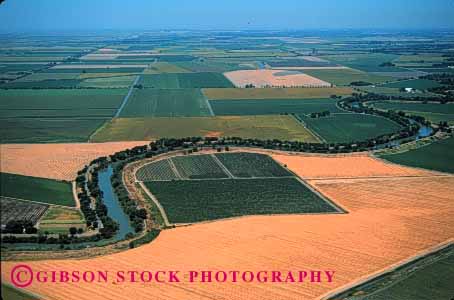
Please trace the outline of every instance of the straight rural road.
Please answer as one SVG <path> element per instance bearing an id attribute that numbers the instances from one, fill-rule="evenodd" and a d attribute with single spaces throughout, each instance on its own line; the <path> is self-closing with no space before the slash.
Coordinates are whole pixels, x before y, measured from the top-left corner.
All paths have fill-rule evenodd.
<path id="1" fill-rule="evenodd" d="M 140 75 L 137 75 L 136 79 L 135 79 L 130 88 L 122 103 L 114 116 L 114 118 L 118 118 L 125 105 L 126 105 L 133 91 L 134 87 L 138 82 L 140 78 Z"/>
<path id="2" fill-rule="evenodd" d="M 139 184 L 144 192 L 145 192 L 156 205 L 158 208 L 163 218 L 165 224 L 168 228 L 171 225 L 165 212 L 165 211 L 162 206 L 153 194 L 150 193 L 150 192 L 143 183 L 144 182 L 139 182 Z"/>

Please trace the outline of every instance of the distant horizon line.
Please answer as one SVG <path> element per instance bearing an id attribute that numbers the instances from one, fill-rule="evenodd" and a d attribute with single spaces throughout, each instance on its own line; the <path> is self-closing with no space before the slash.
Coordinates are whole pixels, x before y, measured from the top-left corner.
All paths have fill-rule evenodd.
<path id="1" fill-rule="evenodd" d="M 26 29 L 4 30 L 0 29 L 0 34 L 19 34 L 42 33 L 90 32 L 113 32 L 117 31 L 130 32 L 137 32 L 137 33 L 146 31 L 153 32 L 192 32 L 270 32 L 303 32 L 307 31 L 332 32 L 338 32 L 365 31 L 365 33 L 373 33 L 373 31 L 384 31 L 381 33 L 394 33 L 398 31 L 402 33 L 409 32 L 438 32 L 443 31 L 454 32 L 454 27 L 432 27 L 428 28 L 408 27 L 397 27 L 393 28 L 389 27 L 382 28 L 378 27 L 368 27 L 360 28 L 344 27 L 334 28 L 330 27 L 308 28 L 229 28 L 212 28 L 208 29 L 202 28 L 182 28 L 178 27 L 172 28 L 168 27 L 168 28 L 163 27 L 164 28 L 92 28 L 94 29 L 86 28 L 77 28 L 36 29 Z"/>

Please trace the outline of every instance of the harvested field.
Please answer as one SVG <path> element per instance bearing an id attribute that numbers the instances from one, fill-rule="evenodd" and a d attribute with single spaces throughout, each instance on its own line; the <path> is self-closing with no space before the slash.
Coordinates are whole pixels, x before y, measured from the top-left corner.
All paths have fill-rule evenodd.
<path id="1" fill-rule="evenodd" d="M 255 89 L 223 88 L 204 88 L 202 91 L 207 98 L 211 100 L 225 100 L 248 99 L 313 99 L 328 98 L 333 95 L 342 96 L 351 95 L 353 89 L 346 87 L 330 87 L 328 88 L 269 88 Z"/>
<path id="2" fill-rule="evenodd" d="M 315 136 L 294 118 L 290 116 L 280 115 L 268 115 L 266 116 L 255 116 L 201 117 L 185 117 L 167 118 L 163 117 L 155 118 L 116 118 L 106 124 L 91 137 L 91 141 L 98 142 L 136 140 L 151 140 L 163 137 L 216 136 L 234 136 L 246 138 L 271 139 L 296 140 L 310 142 L 317 142 L 318 140 Z"/>
<path id="3" fill-rule="evenodd" d="M 224 73 L 225 76 L 238 87 L 244 87 L 249 84 L 262 88 L 265 87 L 331 87 L 331 84 L 320 79 L 301 73 L 293 74 L 283 74 L 283 71 L 275 70 L 268 70 L 263 69 L 259 70 L 243 70 Z"/>
<path id="4" fill-rule="evenodd" d="M 102 284 L 84 283 L 57 285 L 34 283 L 26 289 L 47 297 L 57 299 L 77 298 L 81 300 L 94 298 L 94 290 L 101 299 L 130 299 L 132 294 L 137 298 L 170 299 L 183 299 L 189 296 L 199 299 L 211 299 L 214 294 L 217 299 L 234 300 L 252 299 L 275 300 L 312 300 L 338 288 L 386 268 L 398 262 L 419 254 L 429 248 L 453 238 L 454 226 L 452 199 L 454 192 L 454 177 L 434 178 L 386 179 L 312 182 L 317 189 L 348 210 L 349 214 L 288 216 L 258 216 L 190 226 L 163 231 L 154 242 L 125 252 L 88 259 L 76 260 L 49 260 L 26 262 L 35 270 L 103 270 L 107 264 L 110 271 L 127 270 L 132 267 L 145 266 L 147 270 L 180 270 L 182 274 L 192 270 L 246 270 L 257 271 L 266 268 L 274 270 L 335 270 L 334 282 L 315 284 L 286 284 L 284 290 L 281 284 L 265 283 L 254 285 L 247 283 L 192 283 L 184 282 L 173 284 Z M 2 279 L 9 283 L 11 270 L 18 262 L 2 262 Z"/>
<path id="5" fill-rule="evenodd" d="M 5 172 L 37 177 L 49 178 L 61 180 L 74 180 L 77 175 L 77 171 L 81 169 L 92 160 L 101 156 L 106 156 L 125 149 L 149 143 L 144 141 L 138 141 L 134 142 L 122 142 L 102 143 L 98 144 L 94 143 L 49 144 L 14 144 L 0 145 L 1 159 L 1 171 Z"/>
<path id="6" fill-rule="evenodd" d="M 344 178 L 379 177 L 395 177 L 430 176 L 435 174 L 433 172 L 409 168 L 389 163 L 386 163 L 367 154 L 345 155 L 346 156 L 336 155 L 296 155 L 274 154 L 273 159 L 286 166 L 293 172 L 303 179 Z"/>

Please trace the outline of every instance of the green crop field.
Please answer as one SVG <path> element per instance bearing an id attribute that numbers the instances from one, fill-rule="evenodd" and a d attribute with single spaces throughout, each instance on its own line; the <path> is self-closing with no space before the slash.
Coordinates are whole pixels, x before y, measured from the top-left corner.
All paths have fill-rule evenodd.
<path id="1" fill-rule="evenodd" d="M 72 117 L 112 117 L 128 91 L 121 89 L 69 89 L 43 90 L 0 90 L 0 117 L 3 118 L 30 118 L 57 117 L 61 118 Z"/>
<path id="2" fill-rule="evenodd" d="M 388 101 L 384 101 L 380 102 L 372 102 L 373 106 L 380 109 L 400 111 L 423 112 L 435 113 L 442 114 L 454 114 L 454 104 L 425 103 L 417 102 L 410 102 Z"/>
<path id="3" fill-rule="evenodd" d="M 372 280 L 345 292 L 341 295 L 332 298 L 332 299 L 357 300 L 426 300 L 445 299 L 450 300 L 454 294 L 454 263 L 454 251 L 452 246 L 438 252 L 422 258 L 418 260 Z"/>
<path id="4" fill-rule="evenodd" d="M 210 104 L 215 115 L 260 115 L 289 113 L 302 114 L 307 114 L 315 112 L 329 111 L 333 113 L 338 112 L 343 112 L 335 105 L 338 100 L 332 99 L 277 99 L 259 100 L 240 99 L 236 100 L 211 100 Z"/>
<path id="5" fill-rule="evenodd" d="M 0 118 L 0 143 L 48 143 L 71 142 L 86 142 L 91 134 L 106 121 L 106 119 L 84 118 L 68 118 L 64 119 L 56 118 L 12 118 L 6 119 Z"/>
<path id="6" fill-rule="evenodd" d="M 75 206 L 75 202 L 73 198 L 71 183 L 43 178 L 32 177 L 6 173 L 0 173 L 1 195 L 2 196 L 21 199 L 53 204 L 68 206 Z"/>
<path id="7" fill-rule="evenodd" d="M 224 178 L 228 178 L 228 176 L 221 167 L 215 160 L 211 155 L 194 155 L 190 156 L 180 156 L 172 157 L 171 160 L 175 166 L 178 171 L 178 173 L 182 178 L 195 179 L 201 179 Z"/>
<path id="8" fill-rule="evenodd" d="M 157 181 L 145 182 L 146 186 L 157 198 L 164 208 L 170 221 L 176 223 L 184 223 L 195 222 L 248 215 L 279 214 L 318 213 L 327 213 L 336 211 L 333 207 L 314 193 L 295 178 L 276 178 L 272 179 L 239 179 L 164 181 Z"/>
<path id="9" fill-rule="evenodd" d="M 76 79 L 61 79 L 57 80 L 49 80 L 35 81 L 37 80 L 31 81 L 16 81 L 0 84 L 0 89 L 43 89 L 66 88 L 76 88 L 80 85 L 81 81 Z"/>
<path id="10" fill-rule="evenodd" d="M 113 67 L 111 68 L 84 68 L 86 69 L 80 68 L 70 68 L 48 69 L 44 70 L 41 72 L 50 73 L 56 73 L 54 72 L 63 73 L 77 73 L 75 72 L 84 73 L 142 73 L 142 71 L 146 68 L 144 67 Z"/>
<path id="11" fill-rule="evenodd" d="M 187 70 L 174 64 L 173 64 L 166 62 L 157 62 L 152 64 L 149 67 L 143 71 L 144 74 L 150 74 L 169 73 L 180 73 L 191 72 Z"/>
<path id="12" fill-rule="evenodd" d="M 336 87 L 332 88 L 253 88 L 249 89 L 231 88 L 207 88 L 202 90 L 206 97 L 211 100 L 225 100 L 248 99 L 313 99 L 328 98 L 333 95 L 342 96 L 346 96 L 351 95 L 353 89 L 346 87 Z"/>
<path id="13" fill-rule="evenodd" d="M 310 129 L 314 131 L 329 143 L 342 142 L 347 142 L 360 141 L 375 137 L 384 134 L 394 133 L 400 129 L 399 125 L 387 119 L 380 117 L 370 115 L 345 113 L 347 114 L 333 114 L 327 117 L 313 118 L 302 116 L 301 117 L 303 121 L 308 127 Z"/>
<path id="14" fill-rule="evenodd" d="M 251 65 L 242 65 L 238 63 L 208 59 L 204 59 L 203 61 L 193 61 L 177 62 L 174 64 L 189 71 L 194 72 L 210 72 L 221 73 L 225 72 L 238 70 L 243 69 L 254 69 L 255 67 Z"/>
<path id="15" fill-rule="evenodd" d="M 15 81 L 15 82 L 32 81 L 56 80 L 60 80 L 67 79 L 65 80 L 72 79 L 77 79 L 80 74 L 80 72 L 70 73 L 61 73 L 55 72 L 57 73 L 34 73 L 30 75 L 26 76 Z"/>
<path id="16" fill-rule="evenodd" d="M 174 180 L 180 178 L 176 174 L 172 168 L 168 159 L 160 160 L 159 161 L 147 164 L 139 169 L 136 174 L 137 179 L 141 181 L 166 180 Z"/>
<path id="17" fill-rule="evenodd" d="M 315 136 L 294 118 L 290 116 L 278 115 L 271 115 L 267 116 L 204 117 L 182 118 L 117 118 L 107 123 L 91 137 L 91 141 L 96 142 L 131 140 L 152 140 L 164 137 L 215 136 L 231 136 L 247 138 L 292 140 L 310 142 L 317 142 L 318 140 Z"/>
<path id="18" fill-rule="evenodd" d="M 385 155 L 381 155 L 381 157 L 394 163 L 410 166 L 451 173 L 454 173 L 454 137 L 445 139 L 426 146 L 401 153 Z"/>
<path id="19" fill-rule="evenodd" d="M 90 88 L 127 88 L 131 86 L 136 76 L 132 76 L 128 75 L 130 76 L 120 76 L 100 78 L 92 78 L 86 79 L 80 83 L 80 86 L 86 88 L 86 87 Z"/>
<path id="20" fill-rule="evenodd" d="M 433 123 L 446 122 L 453 124 L 454 120 L 454 104 L 425 103 L 417 102 L 410 102 L 388 101 L 383 101 L 379 102 L 375 102 L 371 103 L 374 107 L 381 109 L 387 110 L 404 111 L 410 114 L 414 114 L 425 117 L 425 118 Z"/>
<path id="21" fill-rule="evenodd" d="M 234 176 L 240 178 L 267 177 L 279 177 L 292 176 L 294 175 L 281 166 L 268 155 L 252 153 L 220 153 L 222 154 L 214 154 L 219 160 L 230 172 Z"/>
<path id="22" fill-rule="evenodd" d="M 122 111 L 120 115 L 122 117 L 146 117 L 150 116 L 155 117 L 186 117 L 207 116 L 211 116 L 207 101 L 198 89 L 168 89 L 164 90 L 158 89 L 150 89 L 135 89 L 127 104 Z"/>
<path id="23" fill-rule="evenodd" d="M 359 70 L 351 69 L 336 69 L 334 70 L 304 70 L 304 74 L 305 73 L 309 75 L 339 86 L 345 85 L 349 85 L 353 82 L 361 81 L 371 83 L 381 83 L 394 80 L 392 77 L 372 74 L 367 73 Z"/>
<path id="24" fill-rule="evenodd" d="M 1 293 L 2 299 L 7 300 L 34 300 L 41 299 L 22 290 L 17 289 L 13 287 L 2 283 L 1 286 Z"/>
<path id="25" fill-rule="evenodd" d="M 328 56 L 324 57 L 326 59 L 338 64 L 346 66 L 366 72 L 396 72 L 405 71 L 405 69 L 389 66 L 379 66 L 384 63 L 391 62 L 399 56 L 393 54 L 371 53 L 366 54 L 359 54 L 337 55 Z"/>
<path id="26" fill-rule="evenodd" d="M 382 85 L 383 87 L 394 88 L 412 88 L 421 90 L 425 90 L 430 88 L 439 87 L 442 85 L 437 82 L 432 80 L 422 79 L 414 79 L 412 80 L 405 80 L 389 83 Z"/>
<path id="27" fill-rule="evenodd" d="M 151 88 L 167 89 L 190 88 L 224 88 L 233 87 L 232 83 L 220 73 L 214 73 L 205 72 L 201 73 L 167 73 L 159 74 L 143 75 L 140 82 L 143 86 Z"/>

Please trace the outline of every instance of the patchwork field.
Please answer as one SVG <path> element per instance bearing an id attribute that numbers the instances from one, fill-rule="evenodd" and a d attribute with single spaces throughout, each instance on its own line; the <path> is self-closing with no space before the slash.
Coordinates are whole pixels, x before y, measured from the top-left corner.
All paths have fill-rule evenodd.
<path id="1" fill-rule="evenodd" d="M 289 114 L 293 113 L 298 114 L 308 114 L 316 112 L 330 111 L 332 113 L 343 112 L 335 105 L 338 100 L 334 99 L 265 99 L 258 99 L 254 100 L 246 99 L 237 99 L 235 100 L 211 100 L 210 104 L 215 115 L 257 115 L 280 114 Z"/>
<path id="2" fill-rule="evenodd" d="M 35 201 L 44 203 L 68 206 L 75 206 L 75 202 L 73 196 L 71 183 L 44 178 L 32 177 L 7 173 L 0 173 L 1 192 L 1 196 L 21 199 Z"/>
<path id="3" fill-rule="evenodd" d="M 148 88 L 169 89 L 203 88 L 226 88 L 233 87 L 232 83 L 227 80 L 222 74 L 218 73 L 200 72 L 202 73 L 167 73 L 147 75 L 143 75 L 140 82 L 143 86 Z"/>
<path id="4" fill-rule="evenodd" d="M 58 207 L 50 207 L 40 220 L 39 225 L 39 231 L 42 233 L 46 232 L 53 233 L 62 233 L 66 234 L 69 232 L 69 228 L 73 227 L 85 229 L 86 225 L 85 221 L 80 211 L 73 209 Z"/>
<path id="5" fill-rule="evenodd" d="M 127 104 L 121 112 L 120 117 L 188 117 L 211 116 L 211 112 L 209 107 L 207 101 L 198 89 L 135 89 Z"/>
<path id="6" fill-rule="evenodd" d="M 301 118 L 308 128 L 316 132 L 320 136 L 328 142 L 345 142 L 360 141 L 375 137 L 384 134 L 389 134 L 398 131 L 401 127 L 401 126 L 387 119 L 380 117 L 371 115 L 343 113 L 344 114 L 333 114 L 327 117 L 312 118 L 302 115 Z"/>
<path id="7" fill-rule="evenodd" d="M 415 167 L 451 173 L 454 173 L 454 152 L 452 151 L 454 146 L 454 138 L 452 137 L 419 148 L 410 150 L 402 153 L 383 155 L 381 157 L 394 163 Z"/>
<path id="8" fill-rule="evenodd" d="M 266 87 L 331 87 L 331 84 L 317 78 L 302 73 L 276 70 L 244 70 L 228 72 L 224 74 L 230 81 L 234 83 L 236 87 L 244 87 L 251 84 L 255 87 L 261 88 Z"/>
<path id="9" fill-rule="evenodd" d="M 450 195 L 454 193 L 454 181 L 452 177 L 436 178 L 407 178 L 385 179 L 311 182 L 317 189 L 348 210 L 349 214 L 286 216 L 261 216 L 236 219 L 177 228 L 163 231 L 154 242 L 138 248 L 119 253 L 87 259 L 71 260 L 48 260 L 27 262 L 33 269 L 48 270 L 83 270 L 101 269 L 108 264 L 113 272 L 126 269 L 132 264 L 146 265 L 150 269 L 178 269 L 183 273 L 205 266 L 215 265 L 219 270 L 245 270 L 256 271 L 263 270 L 263 265 L 271 265 L 274 270 L 323 269 L 328 266 L 336 272 L 333 283 L 287 285 L 284 292 L 279 284 L 265 283 L 254 289 L 249 283 L 216 283 L 208 284 L 183 282 L 177 285 L 120 285 L 84 283 L 52 286 L 34 283 L 26 289 L 46 297 L 63 298 L 75 296 L 80 299 L 92 299 L 94 289 L 105 299 L 129 299 L 132 293 L 137 297 L 152 297 L 156 299 L 184 298 L 188 292 L 197 294 L 199 299 L 210 299 L 214 292 L 219 299 L 239 300 L 252 297 L 256 299 L 314 299 L 408 258 L 419 254 L 429 248 L 452 238 L 454 223 L 451 216 L 453 212 Z M 9 283 L 9 273 L 17 262 L 2 262 L 2 279 Z"/>
<path id="10" fill-rule="evenodd" d="M 266 88 L 256 89 L 250 88 L 246 89 L 234 88 L 224 88 L 220 89 L 212 88 L 207 88 L 202 90 L 204 94 L 208 99 L 213 100 L 259 99 L 313 99 L 328 98 L 332 96 L 332 95 L 343 96 L 351 95 L 353 89 L 346 87 L 330 87 L 328 88 Z"/>
<path id="11" fill-rule="evenodd" d="M 27 176 L 49 178 L 53 179 L 71 181 L 75 179 L 79 170 L 96 158 L 109 155 L 122 150 L 149 143 L 144 141 L 139 141 L 135 142 L 90 143 L 52 144 L 14 144 L 0 145 L 1 159 L 1 168 L 3 172 L 19 174 Z"/>
<path id="12" fill-rule="evenodd" d="M 91 142 L 153 140 L 162 137 L 216 136 L 234 136 L 246 138 L 271 139 L 296 140 L 310 142 L 314 142 L 318 141 L 315 136 L 291 116 L 282 116 L 271 115 L 267 116 L 212 117 L 186 118 L 117 118 L 109 122 L 91 136 Z"/>

